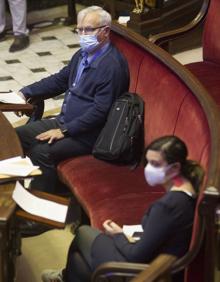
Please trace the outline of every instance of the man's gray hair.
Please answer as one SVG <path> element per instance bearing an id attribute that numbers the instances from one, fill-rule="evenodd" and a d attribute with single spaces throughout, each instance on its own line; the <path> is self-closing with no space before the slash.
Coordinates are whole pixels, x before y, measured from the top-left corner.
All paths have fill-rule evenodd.
<path id="1" fill-rule="evenodd" d="M 86 15 L 93 12 L 98 14 L 100 18 L 100 26 L 105 26 L 103 25 L 111 26 L 112 19 L 110 14 L 101 7 L 100 6 L 96 6 L 94 5 L 81 10 L 78 14 L 77 17 L 77 23 L 80 24 L 83 20 Z"/>
<path id="2" fill-rule="evenodd" d="M 87 14 L 93 11 L 102 10 L 102 8 L 98 6 L 92 5 L 94 6 L 90 6 L 79 11 L 77 17 L 77 23 L 79 24 Z"/>

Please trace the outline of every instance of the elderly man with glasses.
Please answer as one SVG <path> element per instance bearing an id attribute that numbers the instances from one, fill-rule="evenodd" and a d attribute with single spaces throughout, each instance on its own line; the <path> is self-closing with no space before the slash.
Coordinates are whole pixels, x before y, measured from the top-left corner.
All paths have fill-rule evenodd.
<path id="1" fill-rule="evenodd" d="M 58 193 L 57 187 L 59 182 L 56 172 L 56 165 L 61 161 L 68 158 L 81 155 L 90 154 L 94 144 L 99 134 L 105 123 L 108 112 L 114 100 L 124 92 L 128 90 L 129 84 L 129 72 L 127 62 L 123 56 L 112 44 L 109 38 L 111 22 L 111 18 L 110 14 L 101 8 L 96 6 L 92 6 L 80 11 L 78 15 L 78 24 L 76 30 L 78 33 L 81 48 L 73 56 L 69 64 L 57 73 L 21 89 L 20 94 L 26 101 L 38 99 L 45 99 L 54 97 L 65 92 L 65 96 L 60 114 L 55 119 L 44 119 L 21 126 L 16 129 L 25 153 L 29 156 L 34 164 L 40 166 L 43 174 L 35 178 L 31 184 L 31 188 L 38 189 L 52 193 Z"/>

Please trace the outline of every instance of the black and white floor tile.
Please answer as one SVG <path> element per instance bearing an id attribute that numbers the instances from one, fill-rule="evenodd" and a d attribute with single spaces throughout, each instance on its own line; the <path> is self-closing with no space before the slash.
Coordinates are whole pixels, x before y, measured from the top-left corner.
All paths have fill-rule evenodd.
<path id="1" fill-rule="evenodd" d="M 74 26 L 69 26 L 57 25 L 49 27 L 30 33 L 30 46 L 25 50 L 13 53 L 8 52 L 9 47 L 12 42 L 13 38 L 9 38 L 5 41 L 0 43 L 0 91 L 10 90 L 17 91 L 24 86 L 39 80 L 52 74 L 55 73 L 65 66 L 69 61 L 74 53 L 79 49 L 78 36 L 74 31 Z M 46 110 L 59 106 L 61 102 L 59 99 L 53 100 L 49 99 L 46 104 Z M 13 122 L 18 118 L 12 113 L 7 113 L 6 116 Z"/>

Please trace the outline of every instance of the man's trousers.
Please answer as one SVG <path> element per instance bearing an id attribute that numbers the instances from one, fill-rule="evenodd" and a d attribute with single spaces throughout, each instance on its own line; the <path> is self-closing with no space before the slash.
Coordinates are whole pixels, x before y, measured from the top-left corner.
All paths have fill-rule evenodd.
<path id="1" fill-rule="evenodd" d="M 64 137 L 63 139 L 55 141 L 51 144 L 48 144 L 48 141 L 40 141 L 36 139 L 36 136 L 42 133 L 51 129 L 55 129 L 59 128 L 58 123 L 55 119 L 42 119 L 42 120 L 29 123 L 25 125 L 15 128 L 18 135 L 25 154 L 32 160 L 33 164 L 39 166 L 42 171 L 42 175 L 34 178 L 31 183 L 31 188 L 51 193 L 59 193 L 59 184 L 58 177 L 56 171 L 56 167 L 59 162 L 66 159 L 71 157 L 90 154 L 93 148 L 86 143 L 84 143 L 76 138 L 70 137 Z"/>

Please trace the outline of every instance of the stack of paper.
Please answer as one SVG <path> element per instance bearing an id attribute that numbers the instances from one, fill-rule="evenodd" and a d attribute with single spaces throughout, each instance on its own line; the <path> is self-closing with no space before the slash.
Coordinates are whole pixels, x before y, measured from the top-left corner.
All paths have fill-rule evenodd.
<path id="1" fill-rule="evenodd" d="M 2 103 L 19 104 L 24 104 L 27 102 L 19 96 L 16 92 L 1 92 L 0 95 L 0 102 Z"/>
<path id="2" fill-rule="evenodd" d="M 126 236 L 131 237 L 135 240 L 139 240 L 140 239 L 140 235 L 143 231 L 142 225 L 123 225 L 123 232 Z"/>
<path id="3" fill-rule="evenodd" d="M 33 195 L 29 192 L 17 181 L 16 184 L 12 197 L 15 202 L 25 211 L 34 215 L 49 219 L 55 221 L 63 223 L 65 222 L 68 209 L 67 205 L 60 204 L 48 200 L 42 199 Z"/>
<path id="4" fill-rule="evenodd" d="M 24 177 L 29 175 L 34 171 L 35 171 L 39 168 L 38 166 L 34 166 L 31 161 L 28 157 L 23 158 L 19 156 L 17 157 L 11 158 L 4 160 L 0 161 L 0 176 L 19 176 Z"/>

